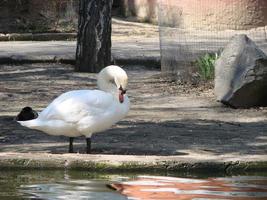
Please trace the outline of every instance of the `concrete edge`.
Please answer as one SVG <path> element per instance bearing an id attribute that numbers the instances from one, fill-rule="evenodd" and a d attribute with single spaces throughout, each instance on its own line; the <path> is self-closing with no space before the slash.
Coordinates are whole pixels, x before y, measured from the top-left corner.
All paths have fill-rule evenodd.
<path id="1" fill-rule="evenodd" d="M 124 65 L 140 65 L 152 68 L 161 68 L 161 62 L 160 58 L 154 57 L 135 58 L 116 58 L 116 56 L 113 56 L 114 62 L 113 60 L 114 64 L 115 64 L 123 66 Z"/>
<path id="2" fill-rule="evenodd" d="M 47 56 L 46 58 L 38 57 L 39 58 L 33 57 L 35 58 L 27 57 L 5 56 L 0 56 L 0 64 L 19 64 L 38 63 L 58 63 L 75 65 L 76 62 L 74 58 L 68 58 L 53 56 Z M 120 65 L 140 65 L 148 67 L 159 68 L 161 67 L 161 63 L 160 59 L 155 57 L 156 58 L 116 58 L 114 55 L 112 63 Z"/>
<path id="3" fill-rule="evenodd" d="M 38 58 L 23 57 L 9 56 L 0 56 L 0 64 L 20 64 L 37 63 L 55 63 L 70 64 L 74 65 L 75 63 L 75 59 L 68 58 L 64 58 L 55 56 L 48 56 L 45 58 L 40 57 Z"/>
<path id="4" fill-rule="evenodd" d="M 185 159 L 174 156 L 139 156 L 117 155 L 97 155 L 75 154 L 64 154 L 28 153 L 0 153 L 0 169 L 54 169 L 85 170 L 97 172 L 107 172 L 112 173 L 125 172 L 129 173 L 134 172 L 151 173 L 184 172 L 223 173 L 228 174 L 254 172 L 267 172 L 267 160 L 257 161 L 246 160 L 242 161 L 234 160 L 236 161 L 224 161 L 219 159 L 219 161 L 211 160 L 203 160 Z"/>
<path id="5" fill-rule="evenodd" d="M 77 33 L 11 33 L 7 34 L 0 34 L 0 41 L 39 41 L 64 40 L 76 40 L 77 37 Z"/>

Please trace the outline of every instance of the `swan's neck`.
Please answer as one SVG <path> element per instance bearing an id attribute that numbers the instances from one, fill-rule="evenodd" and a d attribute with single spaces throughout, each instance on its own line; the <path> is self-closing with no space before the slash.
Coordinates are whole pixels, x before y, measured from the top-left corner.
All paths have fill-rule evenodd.
<path id="1" fill-rule="evenodd" d="M 114 78 L 108 75 L 110 74 L 107 73 L 100 73 L 98 77 L 97 84 L 99 89 L 106 92 L 110 93 L 114 95 L 117 95 L 118 93 L 118 89 L 114 83 Z"/>

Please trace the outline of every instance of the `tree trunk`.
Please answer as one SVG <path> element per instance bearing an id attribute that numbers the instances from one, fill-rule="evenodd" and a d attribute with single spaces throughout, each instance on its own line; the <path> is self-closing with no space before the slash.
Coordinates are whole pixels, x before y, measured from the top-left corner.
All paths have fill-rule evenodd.
<path id="1" fill-rule="evenodd" d="M 111 63 L 111 20 L 112 0 L 80 0 L 79 11 L 79 16 L 77 41 L 76 58 L 76 71 L 85 72 L 99 72 L 103 68 Z"/>

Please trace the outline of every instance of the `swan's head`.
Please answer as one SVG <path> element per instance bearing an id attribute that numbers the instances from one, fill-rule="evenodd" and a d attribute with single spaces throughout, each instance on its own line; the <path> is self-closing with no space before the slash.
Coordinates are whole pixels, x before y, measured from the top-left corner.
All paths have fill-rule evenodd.
<path id="1" fill-rule="evenodd" d="M 108 66 L 101 70 L 99 74 L 98 75 L 97 83 L 99 88 L 100 89 L 107 92 L 114 94 L 118 94 L 119 100 L 122 104 L 124 100 L 124 96 L 126 92 L 128 81 L 128 77 L 126 73 L 121 67 L 113 65 L 109 66 Z"/>

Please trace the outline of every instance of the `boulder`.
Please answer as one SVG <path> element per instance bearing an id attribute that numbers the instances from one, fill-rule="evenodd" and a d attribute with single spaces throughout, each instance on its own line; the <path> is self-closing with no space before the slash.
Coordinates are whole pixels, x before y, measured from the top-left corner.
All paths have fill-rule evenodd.
<path id="1" fill-rule="evenodd" d="M 267 57 L 265 53 L 257 47 L 257 45 L 249 38 L 245 35 L 235 35 L 231 40 L 226 46 L 223 51 L 220 57 L 215 64 L 215 93 L 217 100 L 225 104 L 235 108 L 247 108 L 256 107 L 267 106 Z"/>

